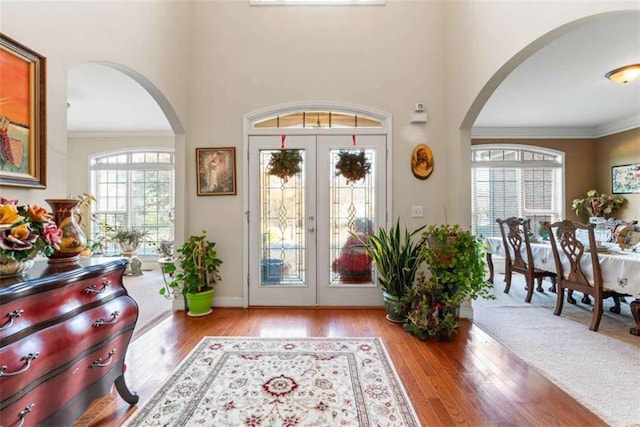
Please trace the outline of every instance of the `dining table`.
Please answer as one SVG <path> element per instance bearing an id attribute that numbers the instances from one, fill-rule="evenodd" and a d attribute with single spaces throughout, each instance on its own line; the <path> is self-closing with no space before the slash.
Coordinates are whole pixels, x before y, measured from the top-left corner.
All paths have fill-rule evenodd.
<path id="1" fill-rule="evenodd" d="M 602 242 L 597 249 L 603 284 L 603 288 L 635 299 L 630 302 L 630 311 L 637 325 L 629 331 L 632 335 L 640 336 L 640 252 L 640 248 L 630 249 L 622 249 L 615 243 Z M 557 273 L 551 245 L 549 241 L 531 242 L 531 249 L 535 268 Z M 489 271 L 489 281 L 493 284 L 494 270 L 492 256 L 506 257 L 506 251 L 502 237 L 488 237 L 484 239 L 486 251 L 486 258 Z M 593 270 L 591 264 L 591 258 L 582 256 L 582 263 L 583 270 L 588 279 L 592 284 L 593 276 Z M 569 261 L 561 253 L 560 257 L 564 269 L 569 269 Z M 526 253 L 522 255 L 526 260 Z"/>

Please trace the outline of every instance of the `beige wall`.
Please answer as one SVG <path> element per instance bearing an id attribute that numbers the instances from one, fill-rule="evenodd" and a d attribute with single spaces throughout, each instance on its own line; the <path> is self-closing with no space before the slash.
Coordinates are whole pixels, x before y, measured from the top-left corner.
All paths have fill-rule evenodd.
<path id="1" fill-rule="evenodd" d="M 612 192 L 611 174 L 611 167 L 617 165 L 622 165 L 636 163 L 640 163 L 640 128 L 636 128 L 628 131 L 608 136 L 595 140 L 595 151 L 597 160 L 594 167 L 596 182 L 596 186 L 599 191 L 610 193 Z M 640 194 L 622 194 L 627 200 L 625 206 L 615 216 L 628 221 L 636 220 L 640 221 Z"/>
<path id="2" fill-rule="evenodd" d="M 595 174 L 585 173 L 585 169 L 584 165 L 592 165 L 596 164 L 595 140 L 589 139 L 482 139 L 477 140 L 473 139 L 471 145 L 492 144 L 497 144 L 501 143 L 527 145 L 536 146 L 558 150 L 565 153 L 565 217 L 577 220 L 579 219 L 571 209 L 571 203 L 574 198 L 583 197 L 585 192 L 594 187 L 596 184 Z"/>

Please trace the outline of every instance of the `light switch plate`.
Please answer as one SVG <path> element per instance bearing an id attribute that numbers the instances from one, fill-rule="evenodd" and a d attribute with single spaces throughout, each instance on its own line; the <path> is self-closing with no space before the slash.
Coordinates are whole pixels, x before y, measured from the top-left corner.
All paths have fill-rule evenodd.
<path id="1" fill-rule="evenodd" d="M 412 207 L 411 216 L 414 218 L 420 218 L 424 217 L 424 206 L 420 205 L 413 205 Z"/>

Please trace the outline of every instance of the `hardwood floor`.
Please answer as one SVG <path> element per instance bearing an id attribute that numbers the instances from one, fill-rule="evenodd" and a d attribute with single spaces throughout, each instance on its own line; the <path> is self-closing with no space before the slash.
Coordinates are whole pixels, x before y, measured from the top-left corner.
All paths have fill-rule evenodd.
<path id="1" fill-rule="evenodd" d="M 177 312 L 133 342 L 127 356 L 127 385 L 141 397 L 138 406 L 130 407 L 113 391 L 89 410 L 75 426 L 118 426 L 149 399 L 180 362 L 203 336 L 309 337 L 339 337 L 378 336 L 382 337 L 421 422 L 425 426 L 534 426 L 548 425 L 603 426 L 607 424 L 471 323 L 463 319 L 459 334 L 450 343 L 422 342 L 405 332 L 400 325 L 386 321 L 383 309 L 215 308 L 211 315 L 201 318 L 190 318 L 183 312 Z"/>

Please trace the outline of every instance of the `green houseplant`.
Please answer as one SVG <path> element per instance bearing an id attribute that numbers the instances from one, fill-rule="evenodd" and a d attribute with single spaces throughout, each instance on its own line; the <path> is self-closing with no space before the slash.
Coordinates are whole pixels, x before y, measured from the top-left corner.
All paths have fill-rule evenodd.
<path id="1" fill-rule="evenodd" d="M 468 231 L 464 231 L 459 225 L 430 225 L 422 235 L 425 242 L 422 251 L 430 276 L 420 273 L 408 301 L 410 307 L 404 329 L 421 339 L 450 340 L 458 328 L 458 313 L 460 304 L 464 299 L 491 298 L 490 290 L 492 285 L 485 280 L 486 266 L 484 259 L 484 247 L 482 241 Z"/>
<path id="2" fill-rule="evenodd" d="M 388 320 L 398 322 L 404 321 L 406 309 L 404 298 L 411 289 L 419 267 L 423 263 L 425 254 L 421 249 L 423 240 L 417 241 L 413 238 L 423 230 L 425 225 L 410 232 L 405 226 L 402 232 L 399 220 L 388 230 L 381 228 L 376 232 L 367 234 L 368 242 L 364 241 L 358 233 L 350 230 L 350 234 L 360 240 L 365 251 L 369 256 L 377 269 L 378 281 L 383 291 L 383 297 Z"/>
<path id="3" fill-rule="evenodd" d="M 175 274 L 165 287 L 161 288 L 159 292 L 164 295 L 168 292 L 168 288 L 174 289 L 179 288 L 186 298 L 189 316 L 201 316 L 210 314 L 215 286 L 221 278 L 219 272 L 219 268 L 222 262 L 218 257 L 214 242 L 207 239 L 206 232 L 204 229 L 200 235 L 191 235 L 180 248 L 175 249 L 178 255 L 176 260 L 181 270 L 178 274 Z M 176 270 L 175 262 L 164 266 L 166 273 L 173 274 Z"/>
<path id="4" fill-rule="evenodd" d="M 123 253 L 132 253 L 137 251 L 139 247 L 145 240 L 149 234 L 149 230 L 132 227 L 119 226 L 114 228 L 110 231 L 109 238 L 112 241 L 117 243 L 121 248 Z"/>

